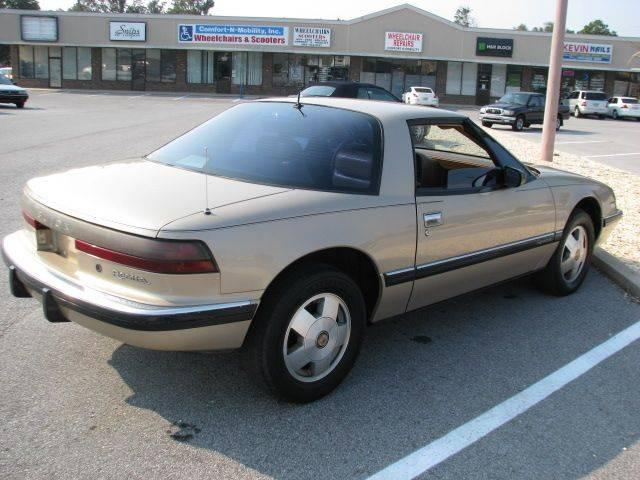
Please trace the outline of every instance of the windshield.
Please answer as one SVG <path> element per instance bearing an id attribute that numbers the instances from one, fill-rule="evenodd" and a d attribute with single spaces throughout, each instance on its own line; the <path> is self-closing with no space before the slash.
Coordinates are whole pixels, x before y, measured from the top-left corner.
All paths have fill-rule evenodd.
<path id="1" fill-rule="evenodd" d="M 634 98 L 629 98 L 625 97 L 621 99 L 622 101 L 622 103 L 629 104 L 637 104 L 638 102 L 638 100 Z"/>
<path id="2" fill-rule="evenodd" d="M 526 105 L 529 97 L 529 95 L 524 93 L 508 93 L 500 98 L 497 103 L 506 103 L 520 105 Z"/>
<path id="3" fill-rule="evenodd" d="M 239 180 L 285 187 L 372 194 L 378 192 L 381 161 L 381 130 L 378 122 L 371 116 L 341 109 L 305 104 L 299 111 L 292 103 L 268 102 L 250 102 L 229 109 L 149 155 L 148 159 L 174 166 Z"/>
<path id="4" fill-rule="evenodd" d="M 307 88 L 300 92 L 300 97 L 315 96 L 331 96 L 336 89 L 335 87 L 329 86 L 324 86 L 318 85 L 316 86 L 312 86 Z"/>
<path id="5" fill-rule="evenodd" d="M 585 96 L 587 100 L 606 100 L 607 97 L 606 97 L 605 93 L 597 92 L 586 92 Z"/>
<path id="6" fill-rule="evenodd" d="M 12 85 L 12 83 L 10 79 L 5 76 L 1 74 L 0 75 L 0 84 L 5 85 Z"/>

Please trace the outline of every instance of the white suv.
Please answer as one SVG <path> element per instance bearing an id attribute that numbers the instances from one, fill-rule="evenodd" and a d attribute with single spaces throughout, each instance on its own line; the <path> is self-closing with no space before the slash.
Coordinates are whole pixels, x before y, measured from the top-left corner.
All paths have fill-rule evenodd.
<path id="1" fill-rule="evenodd" d="M 569 106 L 571 113 L 577 118 L 584 115 L 598 115 L 599 118 L 603 119 L 608 114 L 607 103 L 607 97 L 604 92 L 596 91 L 587 91 L 579 90 L 571 93 L 562 103 Z"/>
<path id="2" fill-rule="evenodd" d="M 638 103 L 638 99 L 630 97 L 613 97 L 608 100 L 608 114 L 614 119 L 630 117 L 640 121 L 640 104 Z"/>

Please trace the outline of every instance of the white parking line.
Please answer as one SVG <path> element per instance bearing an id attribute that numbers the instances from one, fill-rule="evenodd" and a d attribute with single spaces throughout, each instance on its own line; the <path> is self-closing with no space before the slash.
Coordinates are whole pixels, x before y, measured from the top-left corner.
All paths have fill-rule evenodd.
<path id="1" fill-rule="evenodd" d="M 186 95 L 181 97 L 175 98 L 171 99 L 175 101 L 180 100 L 188 97 L 190 96 Z"/>
<path id="2" fill-rule="evenodd" d="M 600 140 L 602 141 L 595 140 L 591 140 L 593 141 L 563 141 L 555 142 L 555 144 L 577 144 L 596 143 L 608 143 L 609 141 Z"/>
<path id="3" fill-rule="evenodd" d="M 622 349 L 640 338 L 640 322 L 637 322 L 524 390 L 463 425 L 387 467 L 370 477 L 368 480 L 399 479 L 412 479 L 449 458 L 521 414 Z"/>
<path id="4" fill-rule="evenodd" d="M 597 158 L 604 157 L 621 156 L 640 155 L 640 152 L 633 152 L 631 153 L 623 153 L 611 154 L 595 155 L 585 156 L 585 158 Z"/>

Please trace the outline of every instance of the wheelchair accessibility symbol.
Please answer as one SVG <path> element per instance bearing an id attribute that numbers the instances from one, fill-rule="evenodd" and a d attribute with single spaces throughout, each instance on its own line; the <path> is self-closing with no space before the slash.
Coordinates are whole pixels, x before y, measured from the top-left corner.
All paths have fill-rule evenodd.
<path id="1" fill-rule="evenodd" d="M 183 42 L 189 42 L 193 41 L 193 25 L 180 25 L 179 30 L 179 40 Z"/>

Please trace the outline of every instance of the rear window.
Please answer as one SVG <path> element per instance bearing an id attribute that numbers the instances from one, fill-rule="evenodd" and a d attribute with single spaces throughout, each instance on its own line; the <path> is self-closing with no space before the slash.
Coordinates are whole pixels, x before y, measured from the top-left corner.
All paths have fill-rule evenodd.
<path id="1" fill-rule="evenodd" d="M 433 93 L 433 91 L 429 88 L 414 87 L 414 90 L 419 93 Z"/>
<path id="2" fill-rule="evenodd" d="M 335 92 L 336 88 L 331 86 L 312 86 L 307 88 L 300 92 L 301 97 L 310 96 L 331 96 Z"/>
<path id="3" fill-rule="evenodd" d="M 290 103 L 268 102 L 253 102 L 239 105 L 229 109 L 149 155 L 150 160 L 210 174 L 244 181 L 285 187 L 354 193 L 377 194 L 379 187 L 382 139 L 380 126 L 377 120 L 366 114 L 335 108 L 304 104 L 300 111 Z"/>
<path id="4" fill-rule="evenodd" d="M 588 100 L 595 100 L 597 101 L 602 100 L 606 100 L 607 98 L 605 93 L 599 92 L 585 92 L 585 98 Z"/>
<path id="5" fill-rule="evenodd" d="M 637 104 L 638 102 L 638 100 L 634 98 L 630 98 L 626 97 L 625 98 L 621 98 L 622 103 L 629 104 Z"/>

